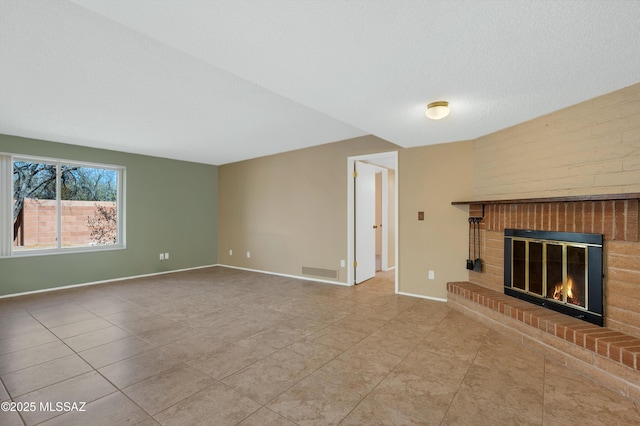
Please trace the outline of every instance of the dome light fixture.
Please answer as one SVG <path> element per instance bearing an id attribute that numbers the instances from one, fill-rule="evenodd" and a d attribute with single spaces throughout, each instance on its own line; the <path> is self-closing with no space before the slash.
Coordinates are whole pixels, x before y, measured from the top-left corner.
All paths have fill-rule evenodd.
<path id="1" fill-rule="evenodd" d="M 439 120 L 449 115 L 450 111 L 448 105 L 450 104 L 446 101 L 436 101 L 428 104 L 425 113 L 426 117 L 435 120 Z"/>

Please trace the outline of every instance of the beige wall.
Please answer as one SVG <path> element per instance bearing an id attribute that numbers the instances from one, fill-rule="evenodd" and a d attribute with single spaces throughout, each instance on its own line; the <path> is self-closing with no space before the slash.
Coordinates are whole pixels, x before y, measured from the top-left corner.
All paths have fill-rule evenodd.
<path id="1" fill-rule="evenodd" d="M 347 282 L 347 268 L 340 268 L 340 259 L 347 259 L 347 157 L 398 150 L 397 146 L 373 136 L 366 136 L 345 141 L 224 165 L 219 168 L 219 191 L 218 263 L 227 265 L 300 276 L 303 266 L 338 271 L 338 281 Z M 251 251 L 251 258 L 246 257 L 246 251 Z M 233 255 L 228 255 L 231 248 Z"/>
<path id="2" fill-rule="evenodd" d="M 640 83 L 626 88 L 477 139 L 474 145 L 474 194 L 476 199 L 522 198 L 548 196 L 606 194 L 632 192 L 640 192 Z"/>
<path id="3" fill-rule="evenodd" d="M 465 264 L 467 257 L 467 206 L 451 206 L 451 201 L 627 192 L 640 192 L 640 84 L 638 84 L 543 117 L 470 141 L 403 149 L 373 136 L 369 136 L 227 165 L 219 167 L 219 263 L 273 272 L 300 275 L 303 266 L 335 270 L 339 272 L 339 281 L 346 282 L 346 269 L 339 266 L 340 259 L 347 259 L 347 208 L 345 174 L 347 157 L 398 150 L 398 175 L 389 177 L 398 180 L 399 292 L 435 298 L 446 298 L 446 282 L 469 279 Z M 417 211 L 425 211 L 425 222 L 417 220 Z M 435 280 L 428 280 L 428 270 L 434 270 Z M 245 253 L 249 249 L 252 257 L 248 260 Z"/>
<path id="4" fill-rule="evenodd" d="M 435 298 L 446 299 L 446 283 L 450 281 L 460 281 L 469 279 L 466 268 L 467 250 L 467 224 L 468 210 L 467 206 L 452 206 L 450 202 L 469 199 L 472 193 L 473 142 L 468 141 L 400 150 L 398 171 L 399 187 L 399 292 Z M 425 211 L 425 221 L 418 221 L 418 211 Z M 434 270 L 435 280 L 428 280 L 428 270 Z"/>
<path id="5" fill-rule="evenodd" d="M 472 193 L 472 141 L 404 149 L 372 136 L 367 136 L 331 144 L 220 166 L 219 171 L 219 211 L 218 248 L 220 264 L 300 276 L 303 266 L 339 271 L 339 282 L 347 282 L 347 269 L 339 267 L 341 258 L 347 260 L 347 157 L 389 151 L 398 151 L 398 173 L 389 173 L 390 200 L 395 198 L 395 182 L 398 178 L 398 231 L 399 275 L 399 292 L 434 298 L 446 298 L 446 281 L 467 280 L 465 265 L 467 254 L 467 207 L 450 205 L 452 201 L 468 199 Z M 396 248 L 392 237 L 389 243 L 390 266 L 393 266 Z M 425 212 L 425 221 L 417 222 L 418 210 Z M 435 271 L 435 280 L 428 280 L 428 270 Z M 396 222 L 393 211 L 389 218 L 390 227 Z M 251 258 L 246 258 L 246 251 L 251 251 Z"/>

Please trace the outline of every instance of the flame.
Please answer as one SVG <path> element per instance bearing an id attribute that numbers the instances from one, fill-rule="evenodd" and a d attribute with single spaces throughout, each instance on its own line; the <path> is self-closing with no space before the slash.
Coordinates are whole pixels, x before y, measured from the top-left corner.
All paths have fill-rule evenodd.
<path id="1" fill-rule="evenodd" d="M 570 276 L 567 280 L 567 298 L 568 302 L 569 300 L 574 298 L 573 293 L 573 281 L 571 277 Z"/>
<path id="2" fill-rule="evenodd" d="M 575 305 L 582 306 L 582 304 L 579 298 L 574 296 L 573 291 L 573 287 L 574 283 L 572 278 L 568 276 L 567 281 L 567 302 Z M 563 286 L 561 282 L 554 287 L 554 290 L 552 296 L 553 299 L 561 301 L 563 300 Z"/>

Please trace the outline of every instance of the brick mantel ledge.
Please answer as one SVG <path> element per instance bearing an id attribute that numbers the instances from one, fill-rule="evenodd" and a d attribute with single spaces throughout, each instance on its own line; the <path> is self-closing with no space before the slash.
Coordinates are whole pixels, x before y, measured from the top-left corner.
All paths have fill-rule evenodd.
<path id="1" fill-rule="evenodd" d="M 624 395 L 635 402 L 640 402 L 640 339 L 605 327 L 600 327 L 512 297 L 469 282 L 451 282 L 447 284 L 448 305 L 453 309 L 477 320 L 497 331 L 515 338 L 524 344 L 543 352 L 595 381 Z"/>

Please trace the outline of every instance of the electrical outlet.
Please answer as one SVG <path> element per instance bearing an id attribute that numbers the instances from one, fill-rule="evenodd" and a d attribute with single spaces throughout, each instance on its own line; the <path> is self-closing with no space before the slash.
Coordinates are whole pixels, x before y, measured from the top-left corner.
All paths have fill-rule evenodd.
<path id="1" fill-rule="evenodd" d="M 164 258 L 164 253 L 160 253 L 159 256 L 159 260 L 162 261 L 163 261 L 165 257 Z"/>
<path id="2" fill-rule="evenodd" d="M 341 259 L 340 262 L 340 267 L 344 268 L 346 265 L 346 263 L 344 259 Z"/>
<path id="3" fill-rule="evenodd" d="M 165 260 L 168 260 L 169 258 L 169 252 L 165 252 L 164 255 Z"/>
<path id="4" fill-rule="evenodd" d="M 231 249 L 229 249 L 229 256 L 232 256 L 233 254 L 233 250 Z"/>
<path id="5" fill-rule="evenodd" d="M 251 255 L 250 251 L 247 251 L 246 254 L 247 258 L 250 258 L 251 256 Z"/>
<path id="6" fill-rule="evenodd" d="M 435 279 L 435 275 L 433 270 L 429 270 L 428 272 L 428 276 L 429 280 L 433 280 Z"/>

